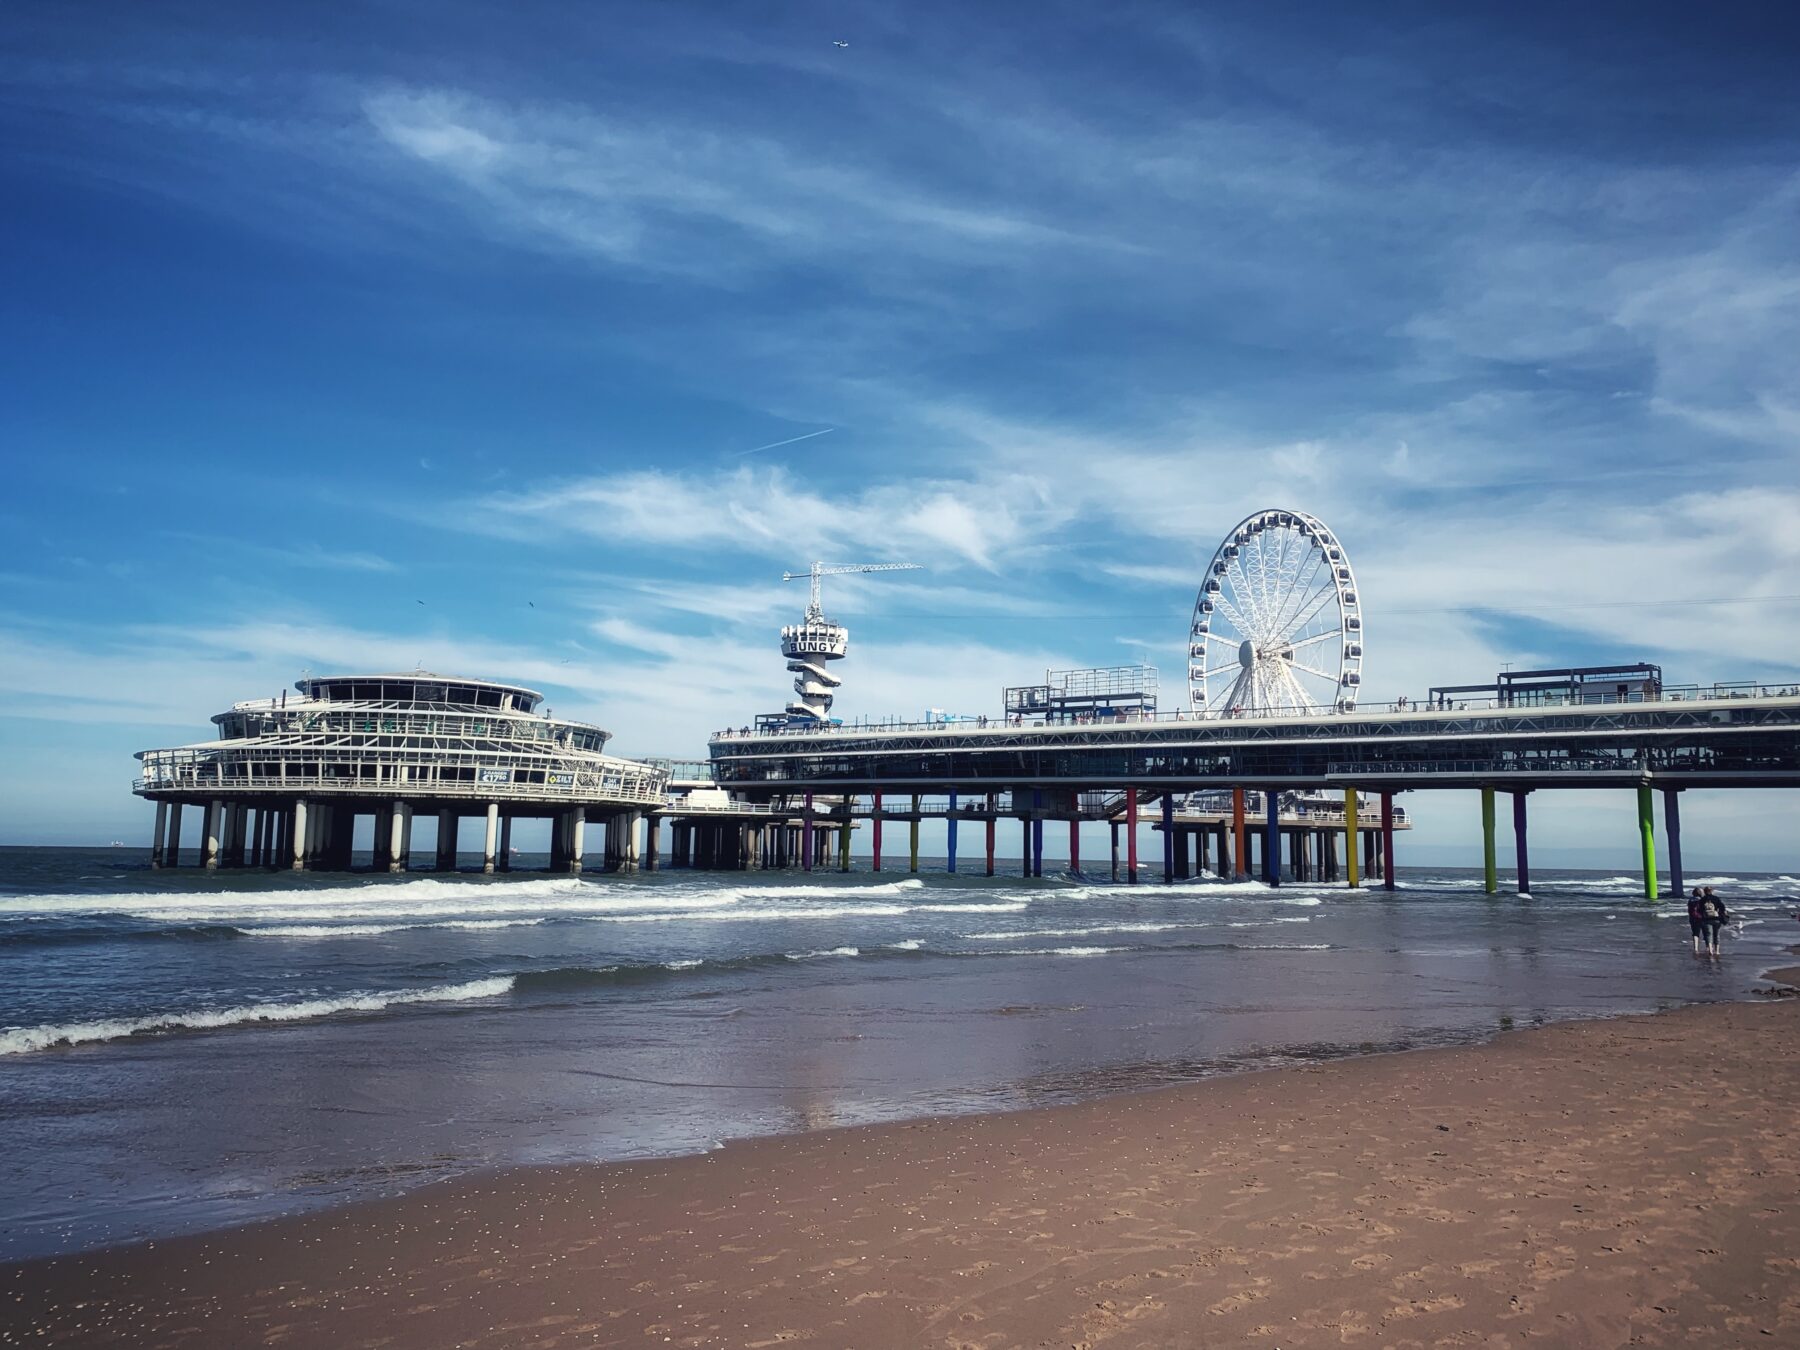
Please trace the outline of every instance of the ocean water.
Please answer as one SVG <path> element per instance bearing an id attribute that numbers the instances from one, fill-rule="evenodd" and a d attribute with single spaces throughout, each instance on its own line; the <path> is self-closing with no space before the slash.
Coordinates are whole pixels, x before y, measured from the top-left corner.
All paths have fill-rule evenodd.
<path id="1" fill-rule="evenodd" d="M 922 874 L 664 873 L 633 876 L 304 875 L 147 869 L 138 850 L 0 849 L 0 1258 L 34 1255 L 216 1226 L 392 1192 L 432 1179 L 510 1164 L 626 1158 L 710 1149 L 729 1137 L 1066 1101 L 1306 1059 L 1481 1039 L 1507 1027 L 1742 997 L 1800 936 L 1793 876 L 1708 876 L 1742 917 L 1718 962 L 1692 957 L 1682 904 L 1646 905 L 1631 875 L 1540 871 L 1533 896 L 1484 896 L 1474 872 L 1403 870 L 1398 892 L 1200 880 L 1132 887 L 1086 878 Z"/>

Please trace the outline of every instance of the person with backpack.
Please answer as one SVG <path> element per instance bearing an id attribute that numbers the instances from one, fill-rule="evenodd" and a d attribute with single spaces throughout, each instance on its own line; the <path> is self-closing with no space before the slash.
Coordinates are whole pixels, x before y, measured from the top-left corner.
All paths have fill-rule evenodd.
<path id="1" fill-rule="evenodd" d="M 1703 954 L 1706 938 L 1703 891 L 1697 886 L 1692 889 L 1687 905 L 1694 954 Z"/>
<path id="2" fill-rule="evenodd" d="M 1732 917 L 1722 900 L 1718 897 L 1711 886 L 1703 888 L 1701 905 L 1707 938 L 1709 955 L 1720 956 L 1719 936 L 1724 924 Z"/>

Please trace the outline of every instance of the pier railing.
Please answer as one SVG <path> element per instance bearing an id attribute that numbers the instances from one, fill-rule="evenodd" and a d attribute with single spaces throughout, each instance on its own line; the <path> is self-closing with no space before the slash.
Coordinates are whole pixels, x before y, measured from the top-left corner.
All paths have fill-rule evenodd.
<path id="1" fill-rule="evenodd" d="M 1086 715 L 1073 718 L 989 717 L 911 720 L 902 718 L 864 719 L 776 727 L 723 729 L 713 734 L 714 741 L 784 736 L 810 736 L 880 732 L 1002 732 L 1021 728 L 1122 727 L 1146 724 L 1215 724 L 1331 718 L 1351 719 L 1385 715 L 1451 714 L 1487 710 L 1515 713 L 1560 710 L 1581 710 L 1628 705 L 1661 707 L 1722 700 L 1800 698 L 1800 683 L 1721 682 L 1708 685 L 1663 686 L 1659 694 L 1628 690 L 1625 694 L 1585 692 L 1579 697 L 1509 698 L 1414 700 L 1405 696 L 1383 703 L 1360 702 L 1350 710 L 1298 706 L 1260 711 L 1253 715 L 1182 710 L 1151 713 L 1124 711 L 1115 716 Z"/>

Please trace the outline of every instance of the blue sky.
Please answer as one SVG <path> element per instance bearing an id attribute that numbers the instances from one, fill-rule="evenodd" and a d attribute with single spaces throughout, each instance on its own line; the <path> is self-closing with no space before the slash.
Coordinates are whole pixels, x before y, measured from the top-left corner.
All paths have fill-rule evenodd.
<path id="1" fill-rule="evenodd" d="M 0 842 L 137 838 L 148 812 L 128 796 L 132 749 L 196 738 L 229 700 L 271 693 L 306 669 L 426 667 L 522 679 L 615 732 L 621 753 L 701 753 L 707 731 L 779 706 L 789 691 L 773 635 L 804 598 L 778 576 L 813 559 L 919 561 L 927 571 L 840 582 L 826 598 L 854 631 L 839 712 L 995 711 L 1000 689 L 1050 667 L 1153 660 L 1178 693 L 1192 589 L 1221 534 L 1254 508 L 1294 505 L 1327 519 L 1352 551 L 1368 616 L 1367 698 L 1486 678 L 1503 663 L 1657 659 L 1675 679 L 1800 678 L 1800 113 L 1795 22 L 1779 6 L 1317 5 L 440 4 L 10 6 L 0 25 L 0 298 L 7 334 L 0 628 Z M 1794 798 L 1694 799 L 1689 828 L 1733 865 L 1793 866 Z M 1544 860 L 1631 857 L 1628 803 L 1569 801 L 1544 824 Z M 1465 854 L 1472 807 L 1422 800 L 1419 844 Z"/>

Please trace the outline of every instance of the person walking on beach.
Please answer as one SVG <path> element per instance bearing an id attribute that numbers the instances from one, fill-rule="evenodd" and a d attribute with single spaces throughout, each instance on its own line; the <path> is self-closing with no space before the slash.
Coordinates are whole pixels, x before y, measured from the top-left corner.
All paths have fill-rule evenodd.
<path id="1" fill-rule="evenodd" d="M 1704 898 L 1702 888 L 1693 887 L 1687 906 L 1693 949 L 1695 954 L 1703 954 L 1706 941 L 1706 923 L 1704 911 Z"/>
<path id="2" fill-rule="evenodd" d="M 1709 886 L 1702 889 L 1702 913 L 1705 926 L 1709 955 L 1720 956 L 1719 938 L 1721 929 L 1731 916 L 1722 900 L 1716 894 L 1713 888 Z"/>

